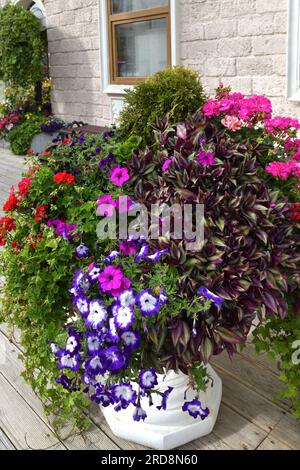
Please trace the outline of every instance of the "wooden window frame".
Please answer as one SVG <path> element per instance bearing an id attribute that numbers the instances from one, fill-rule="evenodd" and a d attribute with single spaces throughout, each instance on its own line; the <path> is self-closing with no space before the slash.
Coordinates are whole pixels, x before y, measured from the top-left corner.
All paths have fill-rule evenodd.
<path id="1" fill-rule="evenodd" d="M 171 25 L 170 4 L 170 0 L 166 6 L 133 11 L 122 13 L 117 13 L 113 14 L 111 10 L 111 1 L 107 0 L 108 29 L 109 49 L 109 62 L 110 80 L 112 84 L 121 85 L 134 85 L 145 80 L 148 77 L 121 77 L 117 75 L 117 54 L 116 43 L 115 26 L 121 24 L 128 24 L 137 22 L 166 18 L 167 34 L 167 65 L 172 65 L 171 44 Z"/>

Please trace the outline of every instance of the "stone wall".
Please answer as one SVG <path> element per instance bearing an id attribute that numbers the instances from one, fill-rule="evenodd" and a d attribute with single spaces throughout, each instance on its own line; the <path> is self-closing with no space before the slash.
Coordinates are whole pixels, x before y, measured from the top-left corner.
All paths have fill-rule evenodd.
<path id="1" fill-rule="evenodd" d="M 288 101 L 286 97 L 287 80 L 286 76 L 287 60 L 287 48 L 288 0 L 181 0 L 181 62 L 194 68 L 203 74 L 203 79 L 208 91 L 212 93 L 215 87 L 221 79 L 226 85 L 232 85 L 234 90 L 249 94 L 265 94 L 272 99 L 274 109 L 276 113 L 289 113 L 300 116 L 300 107 Z"/>
<path id="2" fill-rule="evenodd" d="M 296 116 L 300 114 L 300 105 L 291 103 L 286 99 L 287 25 L 288 0 L 178 0 L 179 6 L 180 60 L 182 64 L 190 66 L 202 73 L 204 83 L 208 92 L 212 92 L 221 79 L 225 85 L 232 85 L 233 89 L 248 94 L 265 94 L 271 98 L 276 113 L 291 114 Z M 56 115 L 70 121 L 79 118 L 92 124 L 109 124 L 111 120 L 111 102 L 109 97 L 101 92 L 101 78 L 98 0 L 44 0 L 47 18 L 51 76 L 53 80 L 53 108 Z"/>

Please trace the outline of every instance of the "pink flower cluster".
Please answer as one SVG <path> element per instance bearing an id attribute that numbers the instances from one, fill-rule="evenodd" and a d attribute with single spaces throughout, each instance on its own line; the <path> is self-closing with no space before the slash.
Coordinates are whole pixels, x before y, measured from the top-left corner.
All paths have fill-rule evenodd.
<path id="1" fill-rule="evenodd" d="M 248 121 L 256 118 L 269 116 L 272 111 L 271 101 L 264 96 L 254 95 L 250 97 L 246 97 L 240 93 L 227 93 L 220 99 L 210 99 L 203 105 L 203 112 L 206 117 L 218 117 L 223 113 L 230 116 L 236 116 L 238 119 Z"/>
<path id="2" fill-rule="evenodd" d="M 115 209 L 119 209 L 119 213 L 123 213 L 127 212 L 133 203 L 129 197 L 125 196 L 119 196 L 116 201 L 112 198 L 111 194 L 108 194 L 98 198 L 97 203 L 97 215 L 109 217 L 112 217 Z"/>
<path id="3" fill-rule="evenodd" d="M 300 125 L 299 120 L 288 117 L 277 116 L 275 117 L 266 119 L 265 122 L 265 128 L 267 132 L 272 133 L 275 131 L 288 131 L 292 129 L 296 130 L 300 130 Z"/>
<path id="4" fill-rule="evenodd" d="M 132 282 L 126 277 L 125 277 L 120 267 L 108 266 L 101 273 L 98 278 L 99 283 L 101 288 L 103 292 L 107 293 L 107 292 L 111 293 L 114 297 L 118 297 L 121 293 L 130 288 Z"/>
<path id="5" fill-rule="evenodd" d="M 292 161 L 288 161 L 286 162 L 273 162 L 268 165 L 267 164 L 266 171 L 269 173 L 273 176 L 284 180 L 291 176 L 294 176 L 300 179 L 300 162 Z"/>
<path id="6" fill-rule="evenodd" d="M 11 113 L 13 114 L 9 114 L 3 118 L 0 118 L 0 130 L 2 130 L 4 128 L 9 131 L 10 130 L 13 128 L 15 123 L 19 121 L 20 117 L 21 116 L 17 113 Z"/>

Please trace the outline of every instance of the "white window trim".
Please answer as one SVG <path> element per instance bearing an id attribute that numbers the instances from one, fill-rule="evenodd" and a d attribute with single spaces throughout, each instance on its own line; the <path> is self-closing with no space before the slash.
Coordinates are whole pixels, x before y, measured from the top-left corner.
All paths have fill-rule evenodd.
<path id="1" fill-rule="evenodd" d="M 288 57 L 287 80 L 287 96 L 290 101 L 300 102 L 300 4 L 299 0 L 289 0 L 289 8 L 288 31 Z"/>
<path id="2" fill-rule="evenodd" d="M 100 49 L 101 61 L 101 70 L 102 92 L 111 95 L 123 95 L 126 93 L 126 89 L 132 89 L 135 85 L 122 85 L 110 83 L 109 50 L 108 23 L 108 18 L 106 0 L 98 0 L 99 12 Z M 170 9 L 171 31 L 171 63 L 173 66 L 179 64 L 179 45 L 178 40 L 179 36 L 178 31 L 178 14 L 179 2 L 175 0 L 170 0 Z"/>

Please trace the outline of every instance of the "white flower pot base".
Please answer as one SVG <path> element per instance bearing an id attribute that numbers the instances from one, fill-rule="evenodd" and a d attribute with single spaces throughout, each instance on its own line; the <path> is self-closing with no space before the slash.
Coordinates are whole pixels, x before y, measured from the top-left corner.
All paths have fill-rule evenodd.
<path id="1" fill-rule="evenodd" d="M 116 436 L 158 450 L 170 450 L 207 435 L 211 433 L 213 429 L 217 418 L 222 396 L 222 384 L 221 380 L 211 366 L 207 366 L 208 371 L 213 380 L 213 386 L 209 385 L 207 392 L 200 392 L 200 400 L 204 408 L 208 407 L 210 412 L 207 418 L 203 421 L 199 418 L 194 419 L 186 412 L 181 411 L 184 401 L 192 401 L 195 397 L 195 393 L 192 389 L 187 392 L 186 400 L 184 400 L 184 395 L 188 387 L 188 378 L 183 374 L 175 374 L 175 372 L 169 372 L 163 381 L 164 376 L 159 376 L 159 380 L 158 389 L 163 392 L 169 387 L 175 387 L 168 400 L 166 411 L 162 410 L 160 411 L 155 407 L 161 404 L 161 398 L 153 394 L 154 402 L 153 406 L 149 407 L 148 399 L 142 399 L 142 408 L 147 412 L 147 417 L 145 421 L 135 422 L 132 417 L 134 410 L 133 406 L 128 407 L 128 409 L 116 412 L 113 407 L 101 408 L 106 420 L 112 431 Z"/>

